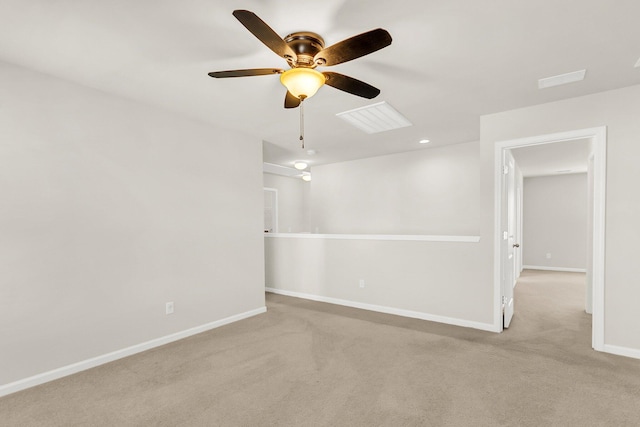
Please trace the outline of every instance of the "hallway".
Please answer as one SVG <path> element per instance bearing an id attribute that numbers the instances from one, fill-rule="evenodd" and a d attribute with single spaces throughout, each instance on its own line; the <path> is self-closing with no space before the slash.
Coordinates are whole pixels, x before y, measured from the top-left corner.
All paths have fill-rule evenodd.
<path id="1" fill-rule="evenodd" d="M 515 313 L 510 327 L 504 334 L 506 339 L 518 341 L 544 337 L 545 342 L 554 343 L 561 347 L 576 346 L 575 351 L 591 349 L 592 316 L 585 312 L 586 275 L 582 273 L 563 272 L 534 270 L 524 270 L 517 282 L 515 289 Z"/>

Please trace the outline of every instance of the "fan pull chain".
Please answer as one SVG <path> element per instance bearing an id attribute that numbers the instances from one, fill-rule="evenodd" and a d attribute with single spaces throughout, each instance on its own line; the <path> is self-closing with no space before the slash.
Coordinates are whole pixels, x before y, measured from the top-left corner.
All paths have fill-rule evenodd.
<path id="1" fill-rule="evenodd" d="M 304 102 L 304 98 L 301 98 L 300 107 L 300 136 L 299 138 L 301 142 L 303 150 L 304 148 Z"/>

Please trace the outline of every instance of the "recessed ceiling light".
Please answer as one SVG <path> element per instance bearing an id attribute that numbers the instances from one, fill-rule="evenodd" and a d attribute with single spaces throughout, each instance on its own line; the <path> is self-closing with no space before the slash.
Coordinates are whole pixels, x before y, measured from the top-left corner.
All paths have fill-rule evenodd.
<path id="1" fill-rule="evenodd" d="M 307 168 L 308 164 L 307 163 L 303 161 L 298 160 L 294 162 L 294 167 L 299 170 L 303 170 Z"/>
<path id="2" fill-rule="evenodd" d="M 377 133 L 399 128 L 410 126 L 413 124 L 410 121 L 396 110 L 389 104 L 384 102 L 374 104 L 339 113 L 335 115 L 369 134 Z"/>
<path id="3" fill-rule="evenodd" d="M 421 144 L 426 144 L 430 142 L 431 141 L 427 139 L 423 139 L 418 142 Z"/>
<path id="4" fill-rule="evenodd" d="M 551 87 L 570 83 L 583 80 L 586 74 L 586 69 L 577 71 L 545 78 L 538 80 L 538 85 L 539 89 L 542 89 Z"/>

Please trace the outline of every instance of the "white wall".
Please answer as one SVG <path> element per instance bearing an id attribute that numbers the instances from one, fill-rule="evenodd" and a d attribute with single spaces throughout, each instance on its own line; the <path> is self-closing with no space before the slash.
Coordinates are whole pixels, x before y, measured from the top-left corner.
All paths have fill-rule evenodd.
<path id="1" fill-rule="evenodd" d="M 525 265 L 531 267 L 544 267 L 586 270 L 587 258 L 587 234 L 588 182 L 586 173 L 536 177 L 524 178 L 524 235 L 522 246 Z M 547 254 L 551 254 L 551 258 L 547 259 Z"/>
<path id="2" fill-rule="evenodd" d="M 416 241 L 394 241 L 351 239 L 327 239 L 313 235 L 308 238 L 270 236 L 265 239 L 266 285 L 280 292 L 300 294 L 329 301 L 338 300 L 355 306 L 376 307 L 395 313 L 409 312 L 418 317 L 485 329 L 492 328 L 491 294 L 478 284 L 477 275 L 488 267 L 484 264 L 479 243 Z M 312 231 L 327 234 L 384 234 L 477 235 L 479 226 L 478 202 L 479 144 L 474 142 L 314 167 L 311 194 Z M 363 289 L 358 285 L 361 278 L 366 284 Z"/>
<path id="3" fill-rule="evenodd" d="M 307 182 L 296 176 L 296 178 L 264 173 L 263 178 L 264 187 L 270 188 L 274 188 L 278 190 L 278 229 L 280 233 L 294 232 L 292 233 L 310 232 L 310 226 L 309 201 L 311 182 Z"/>
<path id="4" fill-rule="evenodd" d="M 473 142 L 345 162 L 314 167 L 311 206 L 311 231 L 323 233 L 408 234 L 457 234 L 468 235 L 477 234 L 479 227 L 478 207 L 479 173 L 479 143 Z"/>
<path id="5" fill-rule="evenodd" d="M 640 236 L 640 223 L 637 216 L 640 211 L 640 193 L 637 189 L 637 184 L 640 180 L 640 169 L 636 166 L 640 155 L 640 85 L 625 88 L 481 117 L 481 159 L 482 187 L 481 191 L 482 217 L 481 238 L 493 239 L 494 166 L 493 161 L 495 142 L 607 125 L 607 180 L 606 211 L 605 322 L 605 346 L 612 350 L 640 356 L 640 288 L 637 284 L 637 279 L 640 275 L 640 264 L 637 260 L 636 236 Z M 477 278 L 483 286 L 493 276 Z M 492 246 L 486 249 L 492 251 Z"/>
<path id="6" fill-rule="evenodd" d="M 279 292 L 368 309 L 487 330 L 492 330 L 492 319 L 486 308 L 491 302 L 491 295 L 483 292 L 482 287 L 477 286 L 476 273 L 482 267 L 478 265 L 480 245 L 475 242 L 410 241 L 347 239 L 333 239 L 312 235 L 295 238 L 281 235 L 265 237 L 266 277 L 266 286 Z M 364 287 L 360 287 L 360 280 L 364 280 Z"/>
<path id="7" fill-rule="evenodd" d="M 158 110 L 0 62 L 0 201 L 0 257 L 2 264 L 0 288 L 0 386 L 161 337 L 264 307 L 264 277 L 262 229 L 262 158 L 260 141 L 229 133 Z M 175 302 L 175 314 L 164 315 L 167 301 Z"/>
<path id="8" fill-rule="evenodd" d="M 640 194 L 635 187 L 640 180 L 640 169 L 636 165 L 640 152 L 640 85 L 622 89 L 500 113 L 482 116 L 479 167 L 479 179 L 472 173 L 466 175 L 462 185 L 450 185 L 450 168 L 444 167 L 427 180 L 430 206 L 421 206 L 422 215 L 414 216 L 410 209 L 425 202 L 424 198 L 413 198 L 404 193 L 416 180 L 404 178 L 412 175 L 409 166 L 419 163 L 416 153 L 401 154 L 314 168 L 312 196 L 312 228 L 317 224 L 323 233 L 377 233 L 475 234 L 479 227 L 480 240 L 470 254 L 456 248 L 449 255 L 464 262 L 464 271 L 474 279 L 462 284 L 445 299 L 447 306 L 438 310 L 443 317 L 455 310 L 455 294 L 479 296 L 476 305 L 466 320 L 497 324 L 501 321 L 495 315 L 500 296 L 494 294 L 494 196 L 494 150 L 496 142 L 606 125 L 608 130 L 606 223 L 605 350 L 640 357 L 640 289 L 635 278 L 640 277 L 640 264 L 636 259 L 635 236 L 640 235 L 640 224 L 637 220 L 640 209 Z M 343 264 L 332 264 L 345 273 L 345 286 L 351 287 L 355 275 L 347 264 L 357 256 L 355 248 L 345 248 Z M 405 277 L 397 261 L 411 249 L 404 247 L 393 252 L 387 277 Z M 317 286 L 318 278 L 302 277 L 294 284 L 288 279 L 288 286 L 303 286 L 298 292 L 327 292 Z M 375 288 L 381 302 L 388 296 L 394 301 L 393 279 L 389 279 L 384 286 Z M 456 199 L 450 192 L 460 188 L 467 194 L 477 192 L 477 206 L 470 202 L 471 198 Z M 426 284 L 434 288 L 419 291 L 426 295 L 438 295 L 450 282 Z M 468 152 L 470 170 L 478 170 L 478 158 Z M 475 145 L 464 145 L 450 147 L 461 150 L 463 164 L 467 157 L 463 153 Z M 456 163 L 443 146 L 443 157 L 451 164 Z M 418 153 L 427 156 L 438 153 L 439 148 Z M 292 244 L 284 242 L 280 251 L 284 254 Z M 328 287 L 332 285 L 326 275 L 320 277 Z M 325 247 L 323 253 L 328 254 L 338 249 Z M 455 207 L 466 209 L 463 213 L 454 213 Z M 437 209 L 443 209 L 452 215 L 441 214 Z M 399 206 L 390 200 L 401 200 Z M 349 288 L 339 292 L 354 292 Z M 282 265 L 275 261 L 275 269 Z M 433 256 L 437 263 L 438 251 Z"/>

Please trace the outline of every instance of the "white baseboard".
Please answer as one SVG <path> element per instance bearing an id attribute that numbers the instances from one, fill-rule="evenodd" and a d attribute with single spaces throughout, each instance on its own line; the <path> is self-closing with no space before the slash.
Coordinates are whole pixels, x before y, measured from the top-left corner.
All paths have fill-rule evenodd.
<path id="1" fill-rule="evenodd" d="M 303 293 L 266 287 L 266 292 L 310 300 L 372 311 L 435 322 L 476 329 L 493 332 L 500 332 L 493 324 L 489 324 L 442 316 L 390 307 L 369 304 L 335 298 Z"/>
<path id="2" fill-rule="evenodd" d="M 603 352 L 609 353 L 617 355 L 631 358 L 640 359 L 640 349 L 636 349 L 618 346 L 606 344 L 603 347 Z"/>
<path id="3" fill-rule="evenodd" d="M 82 371 L 132 355 L 204 332 L 241 320 L 266 312 L 266 307 L 262 307 L 257 309 L 245 312 L 216 321 L 158 338 L 99 356 L 26 378 L 0 386 L 0 397 L 48 382 Z"/>
<path id="4" fill-rule="evenodd" d="M 569 272 L 586 273 L 586 269 L 573 268 L 555 267 L 539 266 L 523 265 L 523 269 L 537 270 L 552 271 L 565 272 Z"/>

